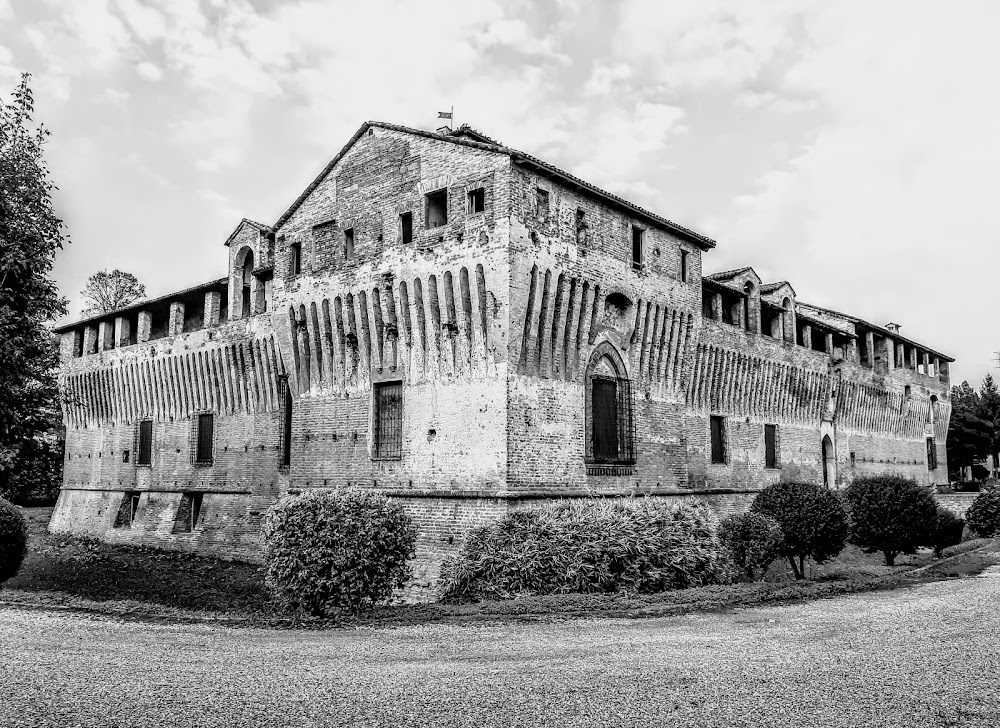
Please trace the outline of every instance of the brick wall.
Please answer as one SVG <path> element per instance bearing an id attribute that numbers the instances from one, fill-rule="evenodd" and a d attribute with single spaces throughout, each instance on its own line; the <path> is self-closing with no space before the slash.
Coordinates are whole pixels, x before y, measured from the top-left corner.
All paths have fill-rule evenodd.
<path id="1" fill-rule="evenodd" d="M 137 343 L 75 357 L 76 341 L 94 342 L 100 327 L 92 322 L 63 333 L 61 344 L 67 444 L 65 484 L 50 527 L 126 543 L 143 543 L 251 560 L 259 559 L 259 522 L 267 507 L 290 490 L 352 486 L 377 489 L 403 501 L 421 531 L 412 595 L 428 594 L 443 556 L 456 551 L 468 529 L 541 497 L 644 494 L 705 498 L 722 513 L 745 508 L 754 491 L 781 478 L 824 482 L 823 439 L 829 435 L 835 485 L 842 486 L 859 473 L 897 471 L 929 483 L 946 478 L 945 441 L 950 414 L 946 376 L 933 377 L 907 369 L 875 369 L 702 316 L 702 244 L 681 232 L 522 166 L 505 154 L 374 126 L 350 147 L 274 234 L 245 220 L 230 238 L 229 285 L 184 292 L 136 316 Z M 610 368 L 631 390 L 636 462 L 614 467 L 594 463 L 589 378 Z M 401 451 L 398 459 L 374 459 L 373 388 L 391 381 L 402 383 Z M 196 420 L 207 411 L 215 414 L 212 464 L 194 463 Z M 201 493 L 202 517 L 194 532 L 177 531 L 185 493 Z M 149 467 L 135 464 L 138 421 L 153 421 L 153 458 Z M 725 463 L 711 463 L 710 416 L 725 417 Z M 281 467 L 285 386 L 292 399 L 290 467 Z M 135 523 L 114 526 L 125 492 L 142 493 Z M 429 227 L 429 195 L 445 190 L 447 223 Z M 252 313 L 242 311 L 243 261 L 253 253 Z M 764 427 L 777 426 L 777 468 L 765 468 Z M 205 316 L 180 322 L 179 303 L 196 309 L 207 292 Z M 926 436 L 937 441 L 938 469 L 927 470 Z M 766 295 L 776 306 L 795 293 L 786 283 Z M 735 291 L 760 280 L 750 271 L 734 278 Z M 404 242 L 401 215 L 412 216 L 412 240 Z M 469 192 L 482 189 L 484 210 L 472 209 Z M 640 261 L 633 261 L 633 232 L 642 235 Z M 166 336 L 146 342 L 153 319 Z M 168 308 L 175 309 L 175 328 L 166 333 Z"/>

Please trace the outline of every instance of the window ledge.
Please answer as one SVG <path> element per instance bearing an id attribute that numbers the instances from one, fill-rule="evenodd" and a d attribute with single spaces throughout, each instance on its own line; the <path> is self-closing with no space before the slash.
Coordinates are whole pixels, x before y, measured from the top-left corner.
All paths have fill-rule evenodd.
<path id="1" fill-rule="evenodd" d="M 613 476 L 632 476 L 635 472 L 635 464 L 608 464 L 588 463 L 586 466 L 586 475 Z"/>
<path id="2" fill-rule="evenodd" d="M 210 460 L 208 461 L 195 461 L 194 464 L 195 467 L 212 467 L 214 464 L 214 460 Z"/>

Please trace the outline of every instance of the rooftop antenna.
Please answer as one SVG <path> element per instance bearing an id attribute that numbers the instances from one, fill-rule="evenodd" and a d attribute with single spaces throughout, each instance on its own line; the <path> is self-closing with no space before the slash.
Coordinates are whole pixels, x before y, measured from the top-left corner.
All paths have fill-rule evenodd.
<path id="1" fill-rule="evenodd" d="M 453 105 L 448 112 L 438 111 L 438 119 L 448 119 L 448 127 L 449 131 L 453 131 L 453 120 L 454 109 Z"/>

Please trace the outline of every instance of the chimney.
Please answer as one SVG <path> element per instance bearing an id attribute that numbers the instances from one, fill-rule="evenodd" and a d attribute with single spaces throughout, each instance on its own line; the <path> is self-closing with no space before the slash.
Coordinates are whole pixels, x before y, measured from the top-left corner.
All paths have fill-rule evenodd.
<path id="1" fill-rule="evenodd" d="M 894 333 L 898 333 L 901 327 L 898 323 L 890 322 L 885 325 L 884 328 Z"/>
<path id="2" fill-rule="evenodd" d="M 436 133 L 444 135 L 451 135 L 454 131 L 448 126 L 442 126 L 436 129 Z"/>

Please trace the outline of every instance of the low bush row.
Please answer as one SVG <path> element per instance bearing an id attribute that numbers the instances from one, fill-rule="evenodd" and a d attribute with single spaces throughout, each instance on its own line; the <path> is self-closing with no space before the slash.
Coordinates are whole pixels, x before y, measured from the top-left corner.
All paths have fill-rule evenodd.
<path id="1" fill-rule="evenodd" d="M 0 585 L 17 574 L 26 553 L 28 537 L 28 530 L 26 520 L 20 508 L 0 497 Z"/>
<path id="2" fill-rule="evenodd" d="M 511 511 L 497 521 L 470 531 L 460 552 L 443 563 L 438 587 L 442 600 L 456 602 L 528 595 L 625 593 L 646 594 L 741 579 L 760 579 L 777 558 L 786 558 L 797 580 L 804 577 L 806 560 L 821 564 L 835 558 L 849 542 L 869 553 L 881 552 L 890 567 L 898 556 L 931 546 L 938 557 L 960 542 L 966 522 L 939 506 L 927 488 L 899 475 L 878 475 L 856 479 L 843 493 L 814 484 L 786 482 L 771 485 L 756 495 L 748 512 L 718 520 L 705 503 L 676 503 L 654 498 L 572 500 Z M 417 532 L 401 506 L 375 493 L 351 490 L 319 492 L 284 499 L 269 511 L 264 524 L 266 581 L 279 601 L 292 611 L 320 616 L 359 611 L 386 599 L 408 579 Z M 0 502 L 0 582 L 11 575 L 23 552 L 23 527 Z M 989 538 L 1000 533 L 1000 489 L 983 491 L 968 511 L 968 525 L 975 534 Z"/>

